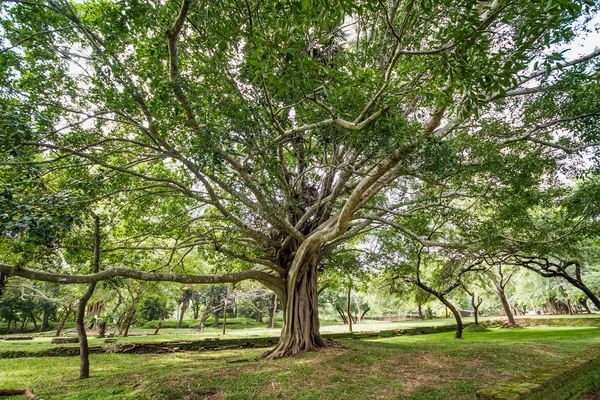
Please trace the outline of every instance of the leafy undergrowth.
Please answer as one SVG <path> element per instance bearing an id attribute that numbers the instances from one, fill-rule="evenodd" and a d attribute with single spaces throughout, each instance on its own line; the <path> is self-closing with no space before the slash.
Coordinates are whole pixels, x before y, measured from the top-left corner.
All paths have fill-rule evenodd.
<path id="1" fill-rule="evenodd" d="M 92 379 L 77 381 L 78 357 L 3 359 L 0 368 L 1 387 L 30 387 L 43 398 L 78 399 L 380 399 L 474 399 L 474 394 L 478 389 L 540 365 L 600 344 L 600 328 L 528 328 L 520 330 L 493 329 L 489 332 L 471 332 L 462 340 L 455 340 L 452 333 L 368 340 L 344 340 L 347 349 L 331 349 L 276 361 L 254 361 L 263 351 L 259 349 L 210 352 L 135 355 L 119 354 L 91 355 Z"/>

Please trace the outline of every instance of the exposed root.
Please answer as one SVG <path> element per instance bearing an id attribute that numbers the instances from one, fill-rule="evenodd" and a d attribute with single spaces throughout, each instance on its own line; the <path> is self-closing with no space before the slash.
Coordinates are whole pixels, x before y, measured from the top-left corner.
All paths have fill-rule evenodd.
<path id="1" fill-rule="evenodd" d="M 329 339 L 323 339 L 319 336 L 319 345 L 312 343 L 308 346 L 305 344 L 301 346 L 297 345 L 278 345 L 273 349 L 261 354 L 260 359 L 269 359 L 267 360 L 282 358 L 292 357 L 328 348 L 348 349 L 347 347 L 336 341 Z"/>
<path id="2" fill-rule="evenodd" d="M 19 388 L 17 389 L 0 389 L 0 396 L 13 396 L 22 395 L 26 397 L 28 399 L 37 399 L 37 397 L 30 388 Z"/>

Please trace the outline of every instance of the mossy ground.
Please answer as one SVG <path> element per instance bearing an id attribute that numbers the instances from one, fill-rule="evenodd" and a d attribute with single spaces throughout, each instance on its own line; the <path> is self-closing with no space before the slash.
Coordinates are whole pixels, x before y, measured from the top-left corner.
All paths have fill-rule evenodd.
<path id="1" fill-rule="evenodd" d="M 0 368 L 1 387 L 30 387 L 45 399 L 272 399 L 473 399 L 477 390 L 501 380 L 600 344 L 600 328 L 538 328 L 515 330 L 493 329 L 489 332 L 470 332 L 461 340 L 454 340 L 452 332 L 431 335 L 396 337 L 373 340 L 344 340 L 345 349 L 332 349 L 274 361 L 254 361 L 264 350 L 254 349 L 138 355 L 116 354 L 91 355 L 92 378 L 83 381 L 77 380 L 78 357 L 23 358 L 2 360 Z"/>

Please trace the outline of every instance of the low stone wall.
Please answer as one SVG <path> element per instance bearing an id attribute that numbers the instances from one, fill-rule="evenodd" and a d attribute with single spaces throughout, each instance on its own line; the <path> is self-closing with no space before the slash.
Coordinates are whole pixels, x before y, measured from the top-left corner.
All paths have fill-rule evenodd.
<path id="1" fill-rule="evenodd" d="M 516 323 L 522 327 L 535 326 L 554 326 L 577 327 L 600 326 L 600 316 L 584 317 L 580 318 L 574 317 L 558 317 L 538 318 L 516 317 Z M 487 327 L 500 327 L 507 319 L 500 319 L 498 320 L 494 320 L 482 321 L 481 324 Z"/>
<path id="2" fill-rule="evenodd" d="M 595 347 L 577 356 L 562 359 L 558 362 L 534 369 L 526 373 L 483 389 L 477 392 L 476 398 L 486 400 L 576 400 L 582 395 L 596 388 L 600 388 L 600 347 Z"/>
<path id="3" fill-rule="evenodd" d="M 188 351 L 221 350 L 243 348 L 261 348 L 273 346 L 278 343 L 279 337 L 252 337 L 254 338 L 208 339 L 192 341 L 148 343 L 126 343 L 118 344 L 114 344 L 103 346 L 89 346 L 89 353 L 154 353 Z M 324 338 L 333 340 L 348 339 L 373 339 L 403 335 L 416 335 L 446 332 L 455 330 L 455 325 L 432 327 L 417 327 L 398 330 L 392 330 L 346 333 L 338 333 L 322 334 Z M 79 346 L 62 346 L 38 351 L 0 351 L 0 358 L 42 357 L 63 356 L 79 356 Z"/>

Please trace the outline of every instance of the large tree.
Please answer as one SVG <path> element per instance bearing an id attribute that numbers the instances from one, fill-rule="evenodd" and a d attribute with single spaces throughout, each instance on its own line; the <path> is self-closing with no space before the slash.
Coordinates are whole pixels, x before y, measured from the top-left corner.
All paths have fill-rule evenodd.
<path id="1" fill-rule="evenodd" d="M 573 39 L 579 26 L 598 9 L 594 1 L 456 1 L 402 0 L 371 2 L 341 1 L 154 1 L 88 2 L 10 0 L 2 3 L 1 91 L 3 205 L 31 201 L 12 180 L 38 183 L 24 193 L 35 193 L 42 181 L 47 192 L 63 194 L 78 204 L 92 204 L 122 214 L 124 209 L 137 209 L 110 229 L 127 244 L 102 251 L 165 251 L 165 266 L 152 271 L 114 267 L 90 275 L 69 275 L 44 272 L 27 264 L 0 264 L 0 273 L 66 283 L 89 283 L 117 276 L 191 283 L 233 283 L 247 279 L 257 280 L 276 292 L 284 307 L 284 325 L 280 342 L 267 356 L 281 357 L 326 346 L 318 331 L 317 276 L 319 263 L 337 246 L 374 225 L 389 225 L 425 246 L 439 244 L 419 234 L 419 218 L 406 225 L 403 219 L 419 209 L 446 206 L 455 198 L 484 196 L 492 185 L 500 189 L 518 183 L 514 196 L 527 197 L 521 190 L 535 183 L 557 151 L 573 154 L 596 144 L 599 107 L 593 66 L 600 50 L 568 62 L 548 49 Z M 27 209 L 9 213 L 3 208 L 0 222 L 19 232 L 9 238 L 20 238 L 24 231 L 35 232 L 36 223 L 48 215 Z M 192 248 L 208 257 L 220 252 L 223 274 L 199 275 L 182 261 Z M 57 236 L 44 244 L 54 249 L 66 245 Z M 570 133 L 558 140 L 553 131 Z M 548 95 L 562 100 L 548 103 Z"/>

